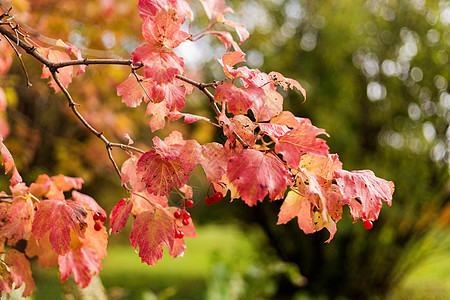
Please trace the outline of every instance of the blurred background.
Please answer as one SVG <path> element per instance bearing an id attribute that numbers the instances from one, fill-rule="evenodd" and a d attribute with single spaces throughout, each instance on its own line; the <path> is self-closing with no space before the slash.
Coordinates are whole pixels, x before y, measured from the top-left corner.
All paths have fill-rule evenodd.
<path id="1" fill-rule="evenodd" d="M 327 1 L 305 0 L 226 1 L 236 12 L 229 19 L 245 24 L 252 35 L 242 46 L 249 66 L 265 72 L 277 71 L 300 82 L 307 91 L 307 102 L 296 92 L 285 93 L 285 108 L 297 116 L 310 118 L 314 125 L 325 129 L 331 136 L 326 139 L 332 153 L 338 153 L 346 170 L 371 169 L 378 176 L 394 182 L 396 186 L 392 208 L 385 206 L 372 230 L 366 231 L 359 220 L 355 225 L 345 212 L 332 243 L 326 244 L 327 232 L 305 235 L 294 221 L 282 226 L 275 225 L 280 202 L 266 203 L 248 209 L 241 201 L 230 202 L 227 198 L 209 208 L 203 203 L 208 185 L 200 167 L 191 178 L 195 205 L 190 211 L 197 228 L 198 239 L 188 240 L 184 258 L 171 259 L 167 254 L 154 268 L 142 263 L 129 244 L 130 223 L 119 236 L 111 236 L 102 272 L 93 284 L 94 295 L 102 290 L 112 299 L 445 299 L 450 295 L 450 155 L 450 97 L 448 83 L 450 79 L 450 1 L 354 0 Z M 34 87 L 27 89 L 20 64 L 15 59 L 8 74 L 0 76 L 0 83 L 7 97 L 7 108 L 0 115 L 10 126 L 2 126 L 2 135 L 9 134 L 5 141 L 27 183 L 33 182 L 39 174 L 78 176 L 86 180 L 82 192 L 91 195 L 109 212 L 120 198 L 126 196 L 104 150 L 104 144 L 85 130 L 70 112 L 65 99 L 52 91 L 40 77 L 41 66 L 25 56 L 25 62 Z M 111 0 L 62 1 L 44 0 L 0 1 L 8 7 L 13 6 L 18 19 L 43 34 L 35 37 L 45 43 L 60 38 L 77 46 L 88 57 L 127 57 L 144 40 L 140 35 L 142 22 L 136 8 L 137 1 Z M 187 126 L 175 121 L 166 129 L 151 133 L 144 107 L 127 109 L 117 96 L 115 87 L 129 76 L 129 68 L 113 66 L 90 66 L 83 76 L 75 78 L 70 88 L 82 114 L 111 140 L 124 142 L 123 133 L 129 133 L 139 148 L 148 149 L 155 134 L 163 138 L 173 130 L 181 131 L 186 139 L 194 138 L 202 143 L 214 140 L 224 143 L 224 135 L 206 122 Z M 210 36 L 195 43 L 184 43 L 176 52 L 185 58 L 187 76 L 206 82 L 225 78 L 216 59 L 221 57 L 226 48 Z M 36 266 L 33 270 L 37 286 L 34 299 L 62 299 L 66 285 L 59 285 L 56 270 L 45 270 Z M 188 97 L 185 111 L 212 118 L 213 114 L 204 95 L 195 91 Z M 199 1 L 191 0 L 196 18 L 191 31 L 199 33 L 208 23 Z M 121 163 L 126 157 L 118 150 L 114 154 Z M 2 177 L 2 191 L 8 187 L 7 177 Z"/>

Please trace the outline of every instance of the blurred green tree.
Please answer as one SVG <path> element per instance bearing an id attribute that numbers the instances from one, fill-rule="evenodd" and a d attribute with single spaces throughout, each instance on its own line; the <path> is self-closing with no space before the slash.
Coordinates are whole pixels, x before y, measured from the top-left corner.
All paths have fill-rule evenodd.
<path id="1" fill-rule="evenodd" d="M 241 12 L 251 10 L 255 12 L 246 25 L 254 30 L 251 41 L 244 48 L 250 52 L 247 58 L 250 65 L 263 70 L 277 69 L 287 76 L 298 79 L 308 91 L 308 100 L 303 104 L 299 103 L 298 96 L 286 101 L 287 108 L 297 115 L 310 118 L 331 135 L 328 140 L 332 152 L 339 153 L 341 161 L 350 169 L 369 168 L 379 175 L 396 183 L 395 200 L 391 209 L 385 209 L 371 231 L 363 233 L 363 226 L 347 226 L 352 220 L 343 220 L 338 225 L 340 230 L 330 245 L 324 245 L 325 235 L 306 236 L 299 231 L 294 221 L 282 228 L 271 225 L 276 218 L 274 204 L 261 205 L 254 218 L 262 225 L 272 245 L 283 260 L 295 262 L 309 282 L 306 289 L 313 294 L 354 299 L 366 299 L 386 295 L 399 283 L 408 269 L 416 264 L 409 256 L 431 229 L 449 223 L 444 216 L 449 204 L 449 154 L 450 122 L 448 82 L 450 75 L 450 3 L 446 1 L 389 1 L 379 0 L 357 1 L 290 1 L 248 1 L 236 4 Z M 290 294 L 295 287 L 290 290 L 284 286 L 279 290 Z"/>

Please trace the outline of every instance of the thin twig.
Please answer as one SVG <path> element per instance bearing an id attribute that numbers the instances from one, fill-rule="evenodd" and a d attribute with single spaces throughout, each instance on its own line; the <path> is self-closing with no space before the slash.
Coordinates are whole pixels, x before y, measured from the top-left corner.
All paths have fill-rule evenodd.
<path id="1" fill-rule="evenodd" d="M 135 77 L 142 90 L 143 90 L 145 94 L 148 98 L 150 102 L 153 102 L 152 98 L 150 96 L 145 88 L 142 83 L 142 80 L 136 72 L 136 69 L 134 68 L 132 68 L 132 73 Z"/>
<path id="2" fill-rule="evenodd" d="M 130 150 L 143 154 L 146 152 L 138 148 L 128 145 L 117 143 L 109 143 L 110 147 L 117 147 L 122 149 L 123 150 Z"/>
<path id="3" fill-rule="evenodd" d="M 191 79 L 181 75 L 175 75 L 175 77 L 196 87 L 201 91 L 208 97 L 211 104 L 216 115 L 219 117 L 221 113 L 214 99 L 214 95 L 205 87 L 210 86 L 214 86 L 212 85 L 205 85 L 207 84 L 197 82 Z M 245 149 L 251 148 L 250 147 L 234 130 L 232 133 L 235 138 L 239 141 Z"/>
<path id="4" fill-rule="evenodd" d="M 27 71 L 23 61 L 22 58 L 22 54 L 18 52 L 17 48 L 13 45 L 11 41 L 7 36 L 3 35 L 4 37 L 13 49 L 20 62 L 22 68 L 26 78 L 27 83 L 27 87 L 31 87 L 32 85 L 30 81 L 30 79 Z"/>

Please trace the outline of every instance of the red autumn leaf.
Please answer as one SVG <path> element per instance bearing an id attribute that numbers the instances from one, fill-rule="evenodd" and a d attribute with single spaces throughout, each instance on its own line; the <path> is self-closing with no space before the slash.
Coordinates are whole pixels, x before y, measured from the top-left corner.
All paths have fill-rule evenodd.
<path id="1" fill-rule="evenodd" d="M 278 216 L 278 220 L 277 224 L 285 224 L 295 217 L 298 217 L 298 222 L 299 228 L 307 234 L 315 232 L 314 225 L 314 218 L 312 212 L 312 206 L 310 202 L 304 197 L 295 192 L 290 191 L 287 195 L 280 209 Z"/>
<path id="2" fill-rule="evenodd" d="M 9 249 L 5 254 L 4 260 L 9 268 L 12 279 L 15 284 L 15 289 L 20 288 L 25 283 L 25 288 L 22 294 L 22 297 L 27 297 L 31 295 L 35 288 L 35 284 L 31 274 L 31 270 L 30 263 L 24 254 L 14 249 Z"/>
<path id="3" fill-rule="evenodd" d="M 3 138 L 0 134 L 0 147 L 1 159 L 2 163 L 5 167 L 5 174 L 6 174 L 12 169 L 13 171 L 12 176 L 10 180 L 12 186 L 14 186 L 20 182 L 22 182 L 22 179 L 18 171 L 14 162 L 14 160 L 11 154 L 3 142 Z"/>
<path id="4" fill-rule="evenodd" d="M 298 89 L 302 94 L 305 100 L 306 100 L 306 91 L 296 80 L 289 78 L 284 77 L 283 75 L 277 72 L 276 72 L 271 71 L 268 75 L 273 79 L 274 83 L 278 84 L 279 85 L 285 90 L 287 90 L 287 88 L 293 89 L 294 87 Z"/>
<path id="5" fill-rule="evenodd" d="M 65 255 L 69 249 L 71 241 L 71 230 L 77 237 L 83 237 L 86 224 L 86 217 L 87 213 L 83 205 L 73 201 L 57 200 L 44 200 L 37 204 L 37 209 L 32 227 L 32 234 L 39 240 L 44 236 L 46 232 L 50 232 L 49 240 L 54 250 L 61 255 Z"/>
<path id="6" fill-rule="evenodd" d="M 110 215 L 110 234 L 111 232 L 115 234 L 120 233 L 121 227 L 122 229 L 125 225 L 131 212 L 133 205 L 132 201 L 127 201 L 127 199 L 123 198 L 114 206 L 114 207 Z"/>
<path id="7" fill-rule="evenodd" d="M 146 19 L 142 27 L 142 32 L 144 37 L 150 45 L 157 47 L 161 47 L 174 48 L 178 47 L 181 43 L 186 41 L 190 34 L 180 29 L 182 24 L 178 18 L 176 11 L 172 8 L 158 10 L 153 18 Z"/>
<path id="8" fill-rule="evenodd" d="M 216 90 L 214 98 L 217 102 L 227 102 L 227 107 L 229 112 L 235 114 L 246 114 L 249 109 L 251 109 L 262 106 L 265 96 L 264 92 L 261 88 L 257 87 L 252 87 L 244 88 L 246 87 L 237 88 L 234 84 L 230 83 L 219 84 Z"/>
<path id="9" fill-rule="evenodd" d="M 291 175 L 288 170 L 279 159 L 270 154 L 266 154 L 257 150 L 251 149 L 244 149 L 241 153 L 231 158 L 227 167 L 227 175 L 230 181 L 236 188 L 241 197 L 249 206 L 256 205 L 258 201 L 263 201 L 268 192 L 271 200 L 282 199 L 287 186 L 292 184 Z"/>
<path id="10" fill-rule="evenodd" d="M 34 209 L 33 204 L 30 197 L 14 197 L 13 202 L 6 216 L 2 218 L 4 222 L 0 228 L 0 235 L 5 236 L 11 241 L 16 242 L 22 239 L 28 240 L 31 234 L 31 230 L 34 213 Z"/>
<path id="11" fill-rule="evenodd" d="M 79 60 L 83 59 L 81 52 L 78 48 L 71 44 L 63 41 L 59 39 L 56 44 L 58 46 L 62 47 L 66 49 L 68 53 L 74 55 Z M 76 76 L 85 73 L 85 72 L 87 65 L 79 65 L 78 68 L 78 72 L 77 70 Z"/>
<path id="12" fill-rule="evenodd" d="M 47 48 L 39 48 L 38 51 L 45 57 L 52 62 L 55 63 L 71 60 L 70 55 L 65 52 L 59 50 L 55 50 Z M 61 83 L 64 88 L 68 88 L 69 84 L 72 82 L 73 74 L 73 66 L 68 66 L 61 68 L 59 68 L 56 74 Z M 54 89 L 56 93 L 60 91 L 60 88 L 52 77 L 50 70 L 44 65 L 41 78 L 50 78 L 48 84 Z"/>
<path id="13" fill-rule="evenodd" d="M 184 23 L 187 14 L 193 15 L 191 11 L 189 5 L 183 0 L 139 0 L 138 7 L 139 12 L 141 17 L 144 21 L 150 18 L 154 18 L 157 13 L 162 10 L 167 9 L 174 9 L 177 13 L 180 24 Z"/>
<path id="14" fill-rule="evenodd" d="M 144 190 L 145 186 L 144 182 L 142 182 L 140 177 L 137 174 L 137 163 L 140 157 L 140 155 L 132 154 L 130 158 L 125 161 L 122 165 L 121 172 L 121 184 L 123 185 L 128 182 L 129 182 L 134 192 L 139 192 Z"/>
<path id="15" fill-rule="evenodd" d="M 244 53 L 240 51 L 235 51 L 228 53 L 224 54 L 220 60 L 219 61 L 223 68 L 224 74 L 229 78 L 234 79 L 242 75 L 240 71 L 233 69 L 234 65 L 240 62 L 245 62 L 245 53 Z"/>
<path id="16" fill-rule="evenodd" d="M 285 135 L 290 129 L 285 125 L 281 125 L 269 123 L 259 123 L 259 128 L 260 126 L 261 131 L 270 136 L 274 142 L 278 142 L 278 140 L 280 137 Z"/>
<path id="17" fill-rule="evenodd" d="M 139 175 L 145 183 L 149 193 L 157 195 L 168 195 L 175 186 L 180 188 L 186 184 L 189 179 L 188 175 L 195 167 L 198 163 L 200 158 L 200 146 L 196 141 L 192 140 L 184 141 L 180 132 L 174 131 L 163 141 L 157 137 L 153 138 L 154 149 L 142 155 L 137 164 L 137 171 Z"/>
<path id="18" fill-rule="evenodd" d="M 62 191 L 69 191 L 73 189 L 81 189 L 82 185 L 85 181 L 81 178 L 68 177 L 61 174 L 59 174 L 59 175 L 51 177 L 51 179 L 54 183 L 57 189 L 61 190 Z"/>
<path id="19" fill-rule="evenodd" d="M 64 255 L 60 255 L 58 258 L 59 269 L 62 282 L 66 281 L 73 272 L 74 276 L 74 280 L 82 289 L 88 286 L 91 280 L 94 275 L 99 273 L 102 267 L 100 261 L 97 256 L 92 250 L 83 247 L 75 249 L 71 249 Z"/>
<path id="20" fill-rule="evenodd" d="M 229 159 L 229 158 L 224 148 L 221 144 L 215 143 L 209 143 L 202 146 L 202 157 L 200 163 L 204 170 L 208 181 L 213 182 L 218 182 L 222 177 L 225 174 Z"/>
<path id="21" fill-rule="evenodd" d="M 127 80 L 126 80 L 117 86 L 117 95 L 122 97 L 122 103 L 125 103 L 129 107 L 136 107 L 141 104 L 143 97 L 146 103 L 150 100 L 147 96 L 143 89 L 144 87 L 149 95 L 153 85 L 153 84 L 147 81 L 141 81 L 142 87 L 136 78 L 133 74 L 130 74 Z"/>
<path id="22" fill-rule="evenodd" d="M 151 117 L 148 123 L 149 123 L 152 132 L 164 128 L 165 124 L 165 117 L 169 115 L 170 111 L 167 107 L 166 103 L 164 100 L 163 102 L 157 103 L 149 102 L 147 105 L 146 114 L 144 115 L 148 116 L 151 115 Z"/>
<path id="23" fill-rule="evenodd" d="M 327 133 L 324 130 L 308 124 L 301 124 L 297 127 L 289 131 L 283 136 L 279 138 L 278 142 L 275 146 L 275 151 L 278 153 L 283 155 L 283 159 L 293 168 L 297 168 L 300 162 L 302 155 L 306 153 L 312 153 L 316 155 L 328 156 L 329 152 L 328 151 L 329 148 L 324 140 L 316 137 L 318 135 Z"/>
<path id="24" fill-rule="evenodd" d="M 89 196 L 76 191 L 72 191 L 72 199 L 76 202 L 81 204 L 88 210 L 105 215 L 107 215 L 105 211 L 93 198 Z"/>
<path id="25" fill-rule="evenodd" d="M 165 245 L 170 252 L 174 246 L 175 224 L 171 216 L 163 209 L 157 206 L 154 211 L 146 211 L 139 214 L 134 221 L 132 227 L 130 237 L 131 245 L 135 250 L 139 245 L 139 257 L 141 257 L 142 261 L 150 265 L 155 265 L 158 260 L 162 258 L 163 252 L 162 246 Z"/>
<path id="26" fill-rule="evenodd" d="M 228 51 L 232 45 L 235 50 L 240 50 L 240 49 L 239 45 L 235 42 L 232 36 L 229 32 L 223 31 L 208 31 L 203 34 L 205 35 L 212 35 L 217 36 L 220 42 L 224 44 L 226 48 L 225 51 Z"/>
<path id="27" fill-rule="evenodd" d="M 37 264 L 42 267 L 48 268 L 52 268 L 58 265 L 58 255 L 53 249 L 49 241 L 49 231 L 44 236 L 44 237 L 39 240 L 39 244 L 37 244 L 35 237 L 31 236 L 27 243 L 26 251 L 26 255 L 31 258 L 37 255 Z"/>
<path id="28" fill-rule="evenodd" d="M 347 201 L 347 203 L 350 207 L 351 214 L 354 219 L 362 218 L 364 220 L 375 220 L 378 218 L 380 210 L 382 206 L 382 200 L 386 201 L 390 207 L 392 203 L 392 195 L 394 191 L 394 186 L 393 182 L 376 177 L 372 171 L 368 170 L 353 171 L 351 172 L 344 170 L 338 170 L 334 172 L 336 181 L 341 193 Z"/>
<path id="29" fill-rule="evenodd" d="M 11 274 L 8 269 L 7 265 L 1 259 L 0 262 L 0 292 L 4 291 L 11 295 L 12 287 L 13 283 L 13 279 Z"/>
<path id="30" fill-rule="evenodd" d="M 311 153 L 307 153 L 301 157 L 300 167 L 306 170 L 310 173 L 314 174 L 323 178 L 326 180 L 332 180 L 334 177 L 334 171 L 342 169 L 342 164 L 339 160 L 338 154 L 333 154 L 326 156 L 321 156 L 315 155 Z"/>
<path id="31" fill-rule="evenodd" d="M 183 124 L 185 125 L 194 123 L 199 121 L 202 120 L 209 122 L 211 121 L 207 118 L 202 116 L 186 113 L 176 112 L 171 112 L 169 115 L 169 117 L 170 121 L 174 121 L 184 117 L 184 121 Z"/>
<path id="32" fill-rule="evenodd" d="M 330 234 L 329 239 L 325 242 L 330 242 L 334 236 L 337 230 L 335 222 L 324 208 L 322 212 L 317 210 L 317 206 L 313 204 L 309 198 L 292 191 L 290 191 L 285 199 L 278 215 L 278 220 L 277 224 L 284 224 L 297 216 L 299 228 L 307 234 L 313 233 L 327 227 Z M 312 194 L 312 199 L 317 198 L 317 194 Z"/>
<path id="33" fill-rule="evenodd" d="M 206 14 L 210 20 L 211 20 L 215 18 L 219 15 L 224 15 L 228 13 L 232 13 L 234 12 L 231 7 L 226 6 L 225 4 L 225 0 L 200 0 L 205 10 Z"/>
<path id="34" fill-rule="evenodd" d="M 172 82 L 174 76 L 182 73 L 184 65 L 183 59 L 177 56 L 173 51 L 166 49 L 158 49 L 151 45 L 148 44 L 137 47 L 132 54 L 133 63 L 143 62 L 145 73 L 145 77 L 154 81 L 158 84 Z"/>
<path id="35" fill-rule="evenodd" d="M 153 137 L 154 148 L 156 152 L 167 160 L 179 159 L 186 173 L 190 173 L 195 167 L 197 165 L 200 158 L 200 146 L 197 141 L 193 140 L 184 140 L 182 134 L 177 131 L 172 131 L 169 136 L 164 139 L 164 141 L 157 137 Z"/>
<path id="36" fill-rule="evenodd" d="M 148 192 L 157 195 L 167 195 L 175 187 L 181 187 L 187 183 L 189 179 L 189 177 L 180 160 L 179 159 L 167 160 L 156 152 L 155 150 L 151 150 L 142 155 L 137 164 L 137 170 L 145 183 Z"/>
<path id="37" fill-rule="evenodd" d="M 234 29 L 235 29 L 236 32 L 240 40 L 240 44 L 241 44 L 249 37 L 249 33 L 245 26 L 242 24 L 228 20 L 226 20 L 222 17 L 223 18 L 217 18 L 218 22 L 220 22 Z"/>
<path id="38" fill-rule="evenodd" d="M 164 84 L 158 84 L 152 86 L 151 94 L 152 100 L 156 103 L 164 101 L 167 108 L 171 111 L 178 111 L 185 107 L 185 96 L 186 92 L 184 87 L 170 83 Z"/>

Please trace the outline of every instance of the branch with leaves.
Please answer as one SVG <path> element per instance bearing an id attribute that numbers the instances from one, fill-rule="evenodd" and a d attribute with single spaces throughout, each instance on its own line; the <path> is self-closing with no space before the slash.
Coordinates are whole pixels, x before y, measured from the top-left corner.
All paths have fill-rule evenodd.
<path id="1" fill-rule="evenodd" d="M 378 218 L 383 200 L 391 205 L 394 183 L 376 177 L 370 170 L 346 172 L 336 154 L 330 154 L 326 141 L 318 136 L 327 135 L 325 130 L 315 127 L 309 119 L 296 117 L 290 112 L 283 110 L 283 98 L 276 88 L 296 90 L 306 99 L 306 92 L 296 80 L 288 78 L 277 72 L 266 73 L 245 66 L 245 54 L 238 46 L 250 36 L 243 25 L 225 19 L 225 15 L 233 11 L 221 0 L 200 0 L 210 21 L 207 29 L 199 33 L 190 32 L 194 13 L 185 0 L 139 0 L 138 11 L 143 21 L 142 33 L 147 43 L 136 48 L 129 59 L 86 59 L 74 45 L 58 40 L 53 47 L 42 47 L 15 23 L 8 9 L 0 16 L 0 33 L 16 54 L 26 74 L 26 69 L 21 57 L 21 51 L 33 57 L 43 65 L 42 78 L 49 78 L 50 87 L 64 95 L 73 113 L 83 125 L 106 145 L 107 154 L 129 196 L 119 200 L 110 214 L 111 233 L 118 234 L 132 213 L 134 217 L 130 238 L 132 247 L 138 249 L 142 261 L 152 266 L 162 257 L 164 245 L 173 257 L 181 256 L 186 248 L 184 238 L 196 236 L 194 224 L 188 211 L 193 205 L 193 190 L 189 185 L 190 175 L 197 165 L 201 165 L 214 192 L 205 199 L 205 204 L 210 205 L 225 198 L 241 199 L 250 206 L 266 201 L 283 201 L 278 217 L 278 224 L 283 224 L 297 217 L 299 228 L 308 234 L 326 228 L 330 234 L 329 243 L 336 232 L 336 223 L 341 219 L 343 205 L 349 205 L 352 218 L 370 222 Z M 92 276 L 101 270 L 101 259 L 106 256 L 107 233 L 103 223 L 106 219 L 106 213 L 93 198 L 78 192 L 83 182 L 81 178 L 41 175 L 29 187 L 22 181 L 11 154 L 1 140 L 1 154 L 6 173 L 12 171 L 10 194 L 2 192 L 2 213 L 6 216 L 1 222 L 0 237 L 6 250 L 22 239 L 29 241 L 23 254 L 11 248 L 5 251 L 5 259 L 0 262 L 2 270 L 1 287 L 10 294 L 14 282 L 17 289 L 25 281 L 25 296 L 31 294 L 34 286 L 27 259 L 37 255 L 39 266 L 59 268 L 63 282 L 73 273 L 77 284 L 83 287 L 88 285 Z M 149 151 L 138 149 L 129 144 L 113 143 L 83 117 L 69 90 L 72 78 L 86 73 L 86 66 L 93 65 L 124 65 L 130 68 L 130 76 L 117 86 L 117 94 L 126 106 L 134 108 L 146 102 L 150 129 L 156 131 L 166 127 L 169 122 L 184 118 L 184 124 L 206 121 L 221 128 L 227 139 L 224 144 L 213 142 L 201 145 L 197 140 L 185 140 L 180 132 L 174 131 L 165 138 L 154 137 Z M 195 41 L 206 36 L 215 36 L 226 46 L 226 53 L 219 59 L 225 78 L 204 84 L 191 79 L 184 71 L 184 60 L 172 50 L 187 41 Z M 203 92 L 215 113 L 215 122 L 203 116 L 183 112 L 187 96 L 194 87 Z M 112 153 L 112 148 L 121 148 L 130 157 L 119 167 Z M 222 24 L 234 30 L 239 38 L 239 45 L 228 31 L 212 31 L 215 24 Z M 180 206 L 169 206 L 168 196 L 174 189 L 182 198 Z M 189 32 L 182 31 L 181 26 L 188 22 Z M 73 194 L 69 200 L 64 197 L 70 190 Z"/>

